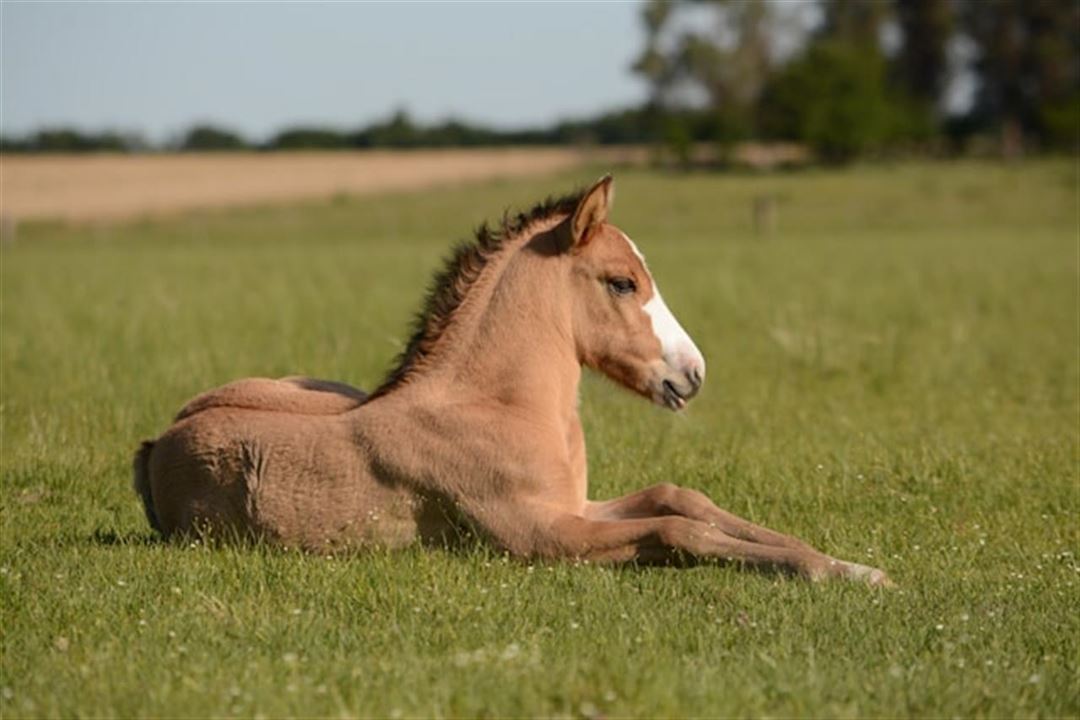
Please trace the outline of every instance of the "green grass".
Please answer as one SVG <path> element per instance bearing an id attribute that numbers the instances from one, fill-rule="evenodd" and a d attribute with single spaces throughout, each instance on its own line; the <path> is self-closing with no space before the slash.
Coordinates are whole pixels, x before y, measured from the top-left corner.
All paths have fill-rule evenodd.
<path id="1" fill-rule="evenodd" d="M 0 568 L 3 656 L 0 711 L 4 717 L 57 715 L 672 716 L 1077 716 L 1080 584 L 1077 500 L 1079 395 L 1077 171 L 1063 160 L 1010 165 L 920 164 L 759 176 L 619 174 L 615 219 L 644 249 L 668 301 L 709 359 L 709 381 L 684 416 L 666 414 L 592 376 L 585 381 L 583 407 L 594 496 L 604 497 L 668 480 L 705 490 L 724 508 L 807 539 L 832 554 L 885 567 L 900 586 L 885 592 L 847 584 L 814 585 L 713 564 L 686 570 L 555 565 L 526 568 L 487 551 L 378 553 L 329 559 L 276 550 L 174 546 L 154 542 L 130 487 L 129 459 L 138 441 L 161 432 L 185 398 L 239 376 L 305 373 L 373 387 L 398 350 L 426 279 L 449 244 L 482 219 L 591 179 L 589 174 L 292 207 L 196 214 L 178 220 L 95 227 L 29 226 L 2 253 L 2 534 Z M 759 239 L 751 229 L 751 199 L 762 192 L 780 198 L 778 231 Z"/>

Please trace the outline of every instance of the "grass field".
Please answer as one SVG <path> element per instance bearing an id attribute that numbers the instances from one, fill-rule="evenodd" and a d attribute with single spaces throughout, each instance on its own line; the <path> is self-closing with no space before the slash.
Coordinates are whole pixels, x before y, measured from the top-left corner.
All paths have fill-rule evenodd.
<path id="1" fill-rule="evenodd" d="M 1080 396 L 1078 309 L 1077 170 L 1067 161 L 1021 164 L 904 165 L 759 176 L 620 174 L 614 218 L 642 247 L 668 301 L 709 359 L 709 381 L 686 413 L 675 417 L 589 376 L 582 404 L 594 496 L 605 497 L 668 479 L 707 491 L 722 507 L 809 540 L 831 554 L 884 567 L 900 586 L 887 592 L 846 584 L 816 585 L 717 565 L 686 569 L 519 565 L 487 551 L 378 553 L 329 559 L 267 549 L 172 546 L 154 541 L 130 487 L 129 460 L 138 440 L 160 432 L 185 398 L 238 376 L 306 373 L 373 387 L 397 351 L 428 276 L 451 241 L 483 219 L 592 179 L 594 173 L 299 206 L 194 214 L 177 220 L 81 228 L 29 224 L 2 253 L 2 536 L 0 558 L 3 716 L 205 715 L 412 716 L 887 716 L 1076 717 L 1080 712 L 1080 531 L 1077 511 Z M 767 239 L 751 232 L 751 199 L 763 192 L 779 198 L 779 228 Z"/>

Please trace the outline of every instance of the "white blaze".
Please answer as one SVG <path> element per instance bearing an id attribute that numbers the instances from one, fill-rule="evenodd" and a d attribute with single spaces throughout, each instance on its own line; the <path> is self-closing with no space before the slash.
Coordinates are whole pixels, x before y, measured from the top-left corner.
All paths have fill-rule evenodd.
<path id="1" fill-rule="evenodd" d="M 698 368 L 703 378 L 705 374 L 705 361 L 700 351 L 664 302 L 654 277 L 649 273 L 653 287 L 653 297 L 642 307 L 651 320 L 654 332 L 661 345 L 664 360 L 668 365 L 681 370 L 689 366 Z M 641 261 L 643 266 L 649 272 L 644 257 L 630 238 L 623 234 L 630 247 Z"/>
<path id="2" fill-rule="evenodd" d="M 697 366 L 704 376 L 704 360 L 699 350 L 663 301 L 655 281 L 653 281 L 654 295 L 642 308 L 651 319 L 654 332 L 661 344 L 665 362 L 674 367 Z"/>

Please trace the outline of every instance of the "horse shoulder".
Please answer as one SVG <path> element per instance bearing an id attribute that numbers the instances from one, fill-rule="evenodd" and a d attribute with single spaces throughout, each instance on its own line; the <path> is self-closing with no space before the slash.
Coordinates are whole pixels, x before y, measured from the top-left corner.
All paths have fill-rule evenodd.
<path id="1" fill-rule="evenodd" d="M 385 481 L 410 485 L 422 493 L 435 493 L 463 505 L 497 499 L 513 501 L 520 498 L 531 498 L 568 507 L 584 504 L 584 478 L 577 478 L 578 459 L 571 456 L 565 437 L 558 429 L 481 404 L 448 404 L 423 402 L 395 404 L 381 400 L 365 406 L 355 417 L 363 445 L 370 449 L 375 463 L 386 474 Z"/>

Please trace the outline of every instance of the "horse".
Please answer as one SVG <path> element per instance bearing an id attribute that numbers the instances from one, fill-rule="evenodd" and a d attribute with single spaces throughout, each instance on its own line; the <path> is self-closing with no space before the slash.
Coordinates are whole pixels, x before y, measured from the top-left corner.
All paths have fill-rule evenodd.
<path id="1" fill-rule="evenodd" d="M 678 413 L 701 389 L 706 371 L 703 355 L 669 309 L 635 242 L 607 220 L 613 199 L 613 179 L 606 175 L 585 191 L 542 202 L 527 212 L 505 217 L 499 227 L 481 226 L 473 242 L 459 245 L 435 279 L 407 346 L 382 384 L 369 394 L 344 384 L 301 377 L 244 379 L 205 393 L 188 402 L 162 436 L 142 444 L 134 459 L 134 485 L 150 525 L 166 538 L 211 533 L 325 553 L 375 546 L 395 549 L 417 543 L 440 545 L 468 535 L 525 561 L 566 559 L 603 563 L 663 563 L 730 562 L 816 580 L 842 578 L 879 586 L 891 584 L 883 570 L 833 558 L 793 537 L 759 526 L 721 509 L 700 492 L 667 482 L 610 500 L 589 498 L 584 435 L 578 412 L 578 390 L 583 368 L 596 370 L 649 401 Z"/>

